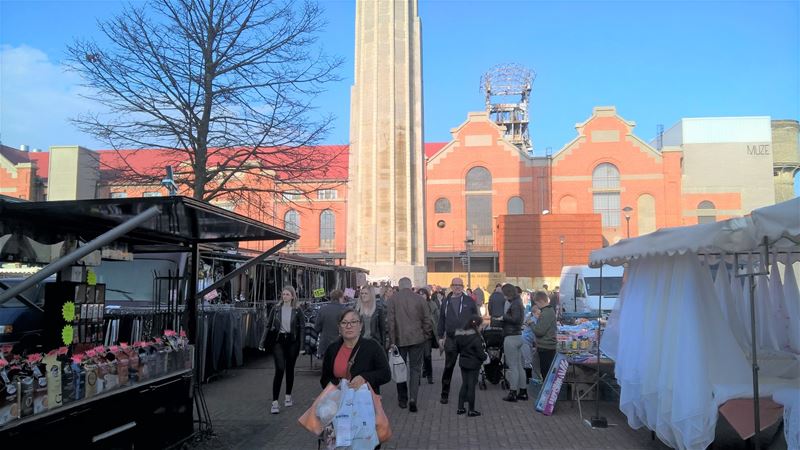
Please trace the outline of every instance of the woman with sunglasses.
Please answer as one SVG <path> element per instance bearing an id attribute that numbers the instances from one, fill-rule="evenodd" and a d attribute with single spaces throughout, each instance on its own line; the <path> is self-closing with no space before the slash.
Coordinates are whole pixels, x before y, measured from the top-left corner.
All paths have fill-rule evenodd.
<path id="1" fill-rule="evenodd" d="M 321 383 L 323 388 L 329 383 L 338 384 L 341 379 L 348 379 L 350 387 L 357 389 L 367 382 L 375 392 L 379 393 L 380 386 L 387 383 L 391 380 L 391 374 L 387 358 L 381 345 L 374 339 L 361 337 L 362 323 L 359 313 L 355 309 L 346 308 L 339 317 L 339 331 L 341 338 L 333 343 L 327 348 L 323 360 Z"/>

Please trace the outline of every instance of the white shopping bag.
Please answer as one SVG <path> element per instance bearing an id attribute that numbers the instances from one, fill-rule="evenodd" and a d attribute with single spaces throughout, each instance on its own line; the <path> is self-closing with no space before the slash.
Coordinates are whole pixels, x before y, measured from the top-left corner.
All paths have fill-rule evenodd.
<path id="1" fill-rule="evenodd" d="M 375 412 L 372 395 L 369 387 L 365 384 L 355 391 L 353 399 L 353 407 L 351 417 L 351 423 L 352 429 L 351 436 L 352 440 L 351 447 L 352 450 L 373 450 L 380 443 L 377 434 Z"/>
<path id="2" fill-rule="evenodd" d="M 342 389 L 342 399 L 338 410 L 334 418 L 333 423 L 335 433 L 336 447 L 350 447 L 352 444 L 352 417 L 354 413 L 354 399 L 355 391 L 343 385 L 340 384 L 340 389 Z"/>
<path id="3" fill-rule="evenodd" d="M 396 347 L 393 347 L 389 352 L 388 356 L 392 380 L 396 383 L 403 383 L 407 381 L 407 372 L 408 372 L 406 364 Z"/>

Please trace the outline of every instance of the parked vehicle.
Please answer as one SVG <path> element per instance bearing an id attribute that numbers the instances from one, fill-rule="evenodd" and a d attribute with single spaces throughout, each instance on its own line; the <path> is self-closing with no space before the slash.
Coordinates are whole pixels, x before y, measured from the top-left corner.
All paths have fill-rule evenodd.
<path id="1" fill-rule="evenodd" d="M 560 283 L 560 293 L 559 300 L 563 311 L 569 313 L 583 313 L 596 312 L 599 308 L 603 311 L 609 311 L 613 309 L 621 289 L 623 280 L 624 268 L 605 265 L 602 269 L 602 305 L 600 304 L 601 296 L 601 269 L 584 265 L 580 266 L 563 266 Z"/>
<path id="2" fill-rule="evenodd" d="M 10 344 L 14 345 L 14 352 L 19 354 L 35 350 L 41 345 L 43 317 L 42 311 L 27 304 L 29 302 L 44 309 L 45 284 L 55 281 L 55 276 L 26 290 L 17 296 L 8 300 L 0 305 L 0 345 Z M 0 278 L 0 292 L 22 282 L 25 278 Z"/>

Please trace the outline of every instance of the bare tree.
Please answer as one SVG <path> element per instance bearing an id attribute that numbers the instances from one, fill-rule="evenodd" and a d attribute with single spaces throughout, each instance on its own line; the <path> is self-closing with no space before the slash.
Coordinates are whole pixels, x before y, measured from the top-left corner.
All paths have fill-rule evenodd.
<path id="1" fill-rule="evenodd" d="M 312 148 L 327 136 L 333 117 L 318 113 L 312 104 L 327 82 L 339 80 L 335 72 L 342 60 L 325 55 L 316 40 L 324 25 L 319 6 L 314 2 L 263 0 L 151 0 L 143 5 L 130 5 L 121 14 L 98 24 L 108 42 L 101 45 L 93 41 L 77 40 L 68 47 L 69 66 L 81 74 L 100 110 L 73 119 L 75 125 L 116 149 L 147 149 L 149 165 L 143 170 L 141 164 L 132 164 L 133 152 L 120 152 L 111 167 L 115 180 L 133 184 L 158 184 L 166 164 L 174 165 L 177 185 L 198 200 L 245 199 L 248 192 L 298 192 L 306 195 L 322 187 L 322 183 L 308 183 L 308 178 L 324 179 L 344 147 Z"/>

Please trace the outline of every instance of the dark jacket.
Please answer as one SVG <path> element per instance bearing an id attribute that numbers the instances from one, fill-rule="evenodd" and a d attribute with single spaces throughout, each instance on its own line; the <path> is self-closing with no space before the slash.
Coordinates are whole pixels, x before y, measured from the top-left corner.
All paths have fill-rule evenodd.
<path id="1" fill-rule="evenodd" d="M 406 288 L 393 295 L 388 302 L 387 321 L 389 343 L 401 347 L 416 345 L 423 343 L 433 336 L 433 328 L 429 309 L 423 297 Z"/>
<path id="2" fill-rule="evenodd" d="M 350 356 L 350 373 L 351 379 L 360 376 L 365 379 L 376 393 L 380 392 L 380 386 L 387 383 L 391 380 L 391 373 L 386 355 L 383 348 L 374 339 L 359 339 Z M 323 358 L 322 375 L 320 381 L 323 388 L 329 383 L 338 384 L 340 380 L 333 375 L 333 366 L 337 354 L 343 344 L 343 340 L 340 338 L 328 347 Z"/>
<path id="3" fill-rule="evenodd" d="M 330 303 L 321 307 L 315 319 L 315 330 L 319 336 L 319 343 L 317 351 L 317 356 L 322 357 L 325 353 L 327 347 L 337 339 L 339 335 L 339 324 L 338 326 L 339 315 L 347 306 L 339 303 Z"/>
<path id="4" fill-rule="evenodd" d="M 375 309 L 370 320 L 370 334 L 371 338 L 376 340 L 384 349 L 387 345 L 386 314 L 384 307 L 376 302 Z M 363 313 L 359 313 L 363 325 L 365 322 L 365 316 Z M 365 329 L 362 324 L 362 331 L 361 335 L 364 336 Z"/>
<path id="5" fill-rule="evenodd" d="M 554 350 L 557 346 L 557 340 L 556 336 L 557 332 L 557 325 L 555 312 L 551 304 L 541 308 L 541 314 L 536 325 L 533 327 L 533 331 L 536 337 L 536 344 L 539 349 L 548 350 Z"/>
<path id="6" fill-rule="evenodd" d="M 498 292 L 493 292 L 489 298 L 488 303 L 489 317 L 499 317 L 503 316 L 504 312 L 504 308 L 505 298 L 502 293 Z"/>
<path id="7" fill-rule="evenodd" d="M 470 296 L 464 293 L 461 298 L 454 298 L 451 292 L 442 303 L 440 310 L 439 321 L 437 329 L 438 337 L 441 338 L 447 336 L 453 337 L 456 330 L 462 330 L 473 315 L 478 315 L 477 306 Z"/>
<path id="8" fill-rule="evenodd" d="M 487 356 L 481 335 L 477 331 L 473 333 L 465 335 L 457 335 L 455 339 L 459 355 L 459 364 L 461 368 L 469 370 L 475 370 L 480 368 Z"/>
<path id="9" fill-rule="evenodd" d="M 516 296 L 510 300 L 510 306 L 507 312 L 503 316 L 503 320 L 502 324 L 503 328 L 503 335 L 506 336 L 518 335 L 522 334 L 522 325 L 524 318 L 524 309 L 520 296 Z"/>
<path id="10" fill-rule="evenodd" d="M 273 307 L 268 316 L 266 328 L 261 344 L 262 346 L 266 345 L 266 337 L 270 331 L 276 333 L 280 333 L 281 327 L 282 314 L 281 313 L 282 303 L 276 303 Z M 304 323 L 304 316 L 299 308 L 292 308 L 291 314 L 290 333 L 293 341 L 301 342 L 303 337 Z"/>

